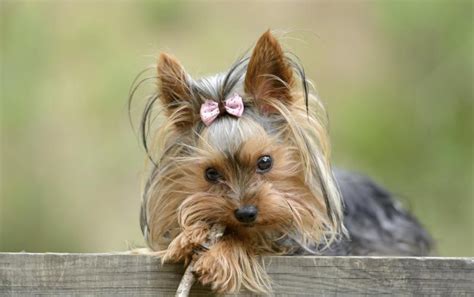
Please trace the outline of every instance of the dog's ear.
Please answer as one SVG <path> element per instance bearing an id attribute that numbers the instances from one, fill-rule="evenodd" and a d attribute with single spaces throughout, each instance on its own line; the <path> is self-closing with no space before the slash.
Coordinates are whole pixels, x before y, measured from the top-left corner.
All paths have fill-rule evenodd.
<path id="1" fill-rule="evenodd" d="M 244 84 L 245 92 L 253 96 L 256 101 L 265 100 L 279 100 L 285 104 L 289 105 L 292 101 L 291 94 L 291 89 L 294 83 L 293 71 L 287 60 L 281 47 L 277 39 L 267 30 L 259 39 L 252 53 L 248 66 Z"/>
<path id="2" fill-rule="evenodd" d="M 184 69 L 175 58 L 165 53 L 161 53 L 158 59 L 157 67 L 158 79 L 159 96 L 162 104 L 166 110 L 166 114 L 174 123 L 179 128 L 186 128 L 193 124 L 195 115 L 194 110 L 195 108 L 193 100 L 193 96 L 190 85 L 190 78 L 186 73 Z"/>

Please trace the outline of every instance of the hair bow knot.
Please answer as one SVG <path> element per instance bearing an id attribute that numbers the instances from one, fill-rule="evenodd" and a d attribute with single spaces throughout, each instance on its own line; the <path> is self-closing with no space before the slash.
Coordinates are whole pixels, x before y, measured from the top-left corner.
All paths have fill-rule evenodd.
<path id="1" fill-rule="evenodd" d="M 221 107 L 218 102 L 211 100 L 206 100 L 201 106 L 200 112 L 200 116 L 205 125 L 208 126 L 221 114 L 226 113 L 232 115 L 236 117 L 241 117 L 244 110 L 244 106 L 242 98 L 236 93 L 235 93 L 223 102 Z"/>

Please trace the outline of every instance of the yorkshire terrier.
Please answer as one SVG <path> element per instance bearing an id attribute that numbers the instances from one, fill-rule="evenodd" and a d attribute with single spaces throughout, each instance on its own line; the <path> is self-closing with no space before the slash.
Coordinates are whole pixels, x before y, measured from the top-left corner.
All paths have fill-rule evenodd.
<path id="1" fill-rule="evenodd" d="M 194 271 L 201 283 L 210 285 L 215 291 L 229 293 L 239 291 L 242 286 L 253 292 L 267 293 L 271 291 L 270 281 L 261 262 L 261 255 L 425 255 L 429 253 L 432 243 L 430 236 L 410 214 L 401 208 L 391 194 L 362 175 L 335 170 L 331 166 L 326 112 L 321 102 L 312 92 L 303 68 L 295 57 L 284 52 L 277 39 L 268 30 L 259 39 L 250 56 L 239 59 L 227 72 L 194 80 L 183 68 L 176 59 L 167 54 L 160 54 L 157 65 L 157 91 L 149 100 L 144 111 L 141 130 L 149 161 L 149 176 L 145 184 L 141 212 L 141 229 L 150 248 L 161 253 L 165 262 L 188 262 L 195 256 Z M 225 226 L 225 233 L 218 242 L 207 250 L 201 247 L 214 223 Z M 159 126 L 151 130 L 149 123 L 156 118 Z"/>

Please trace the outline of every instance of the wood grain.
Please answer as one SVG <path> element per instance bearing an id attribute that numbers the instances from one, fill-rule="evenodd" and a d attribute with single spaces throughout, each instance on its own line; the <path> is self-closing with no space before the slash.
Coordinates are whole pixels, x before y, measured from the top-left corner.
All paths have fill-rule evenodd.
<path id="1" fill-rule="evenodd" d="M 409 296 L 474 296 L 474 258 L 408 258 L 386 257 L 285 257 L 264 257 L 267 270 L 274 282 L 273 287 L 276 296 L 379 296 L 386 295 Z M 146 255 L 114 254 L 62 254 L 0 253 L 0 296 L 30 296 L 34 295 L 65 296 L 174 296 L 184 270 L 182 265 L 161 265 L 159 259 Z M 209 289 L 195 284 L 190 296 L 211 296 Z M 244 292 L 237 296 L 250 296 Z"/>

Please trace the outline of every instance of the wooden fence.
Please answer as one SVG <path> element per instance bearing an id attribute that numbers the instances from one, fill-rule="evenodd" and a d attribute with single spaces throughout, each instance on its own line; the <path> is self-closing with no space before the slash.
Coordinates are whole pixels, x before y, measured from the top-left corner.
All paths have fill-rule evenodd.
<path id="1" fill-rule="evenodd" d="M 282 256 L 264 258 L 267 270 L 273 281 L 273 288 L 276 296 L 382 296 L 386 295 L 409 296 L 474 296 L 474 258 L 432 258 L 376 257 L 294 257 Z M 173 296 L 183 273 L 182 265 L 161 265 L 159 259 L 150 256 L 123 254 L 68 254 L 48 253 L 42 254 L 20 253 L 0 253 L 0 296 L 58 296 Z M 195 284 L 190 296 L 207 296 L 212 294 L 208 289 Z M 249 296 L 244 291 L 237 296 Z"/>

